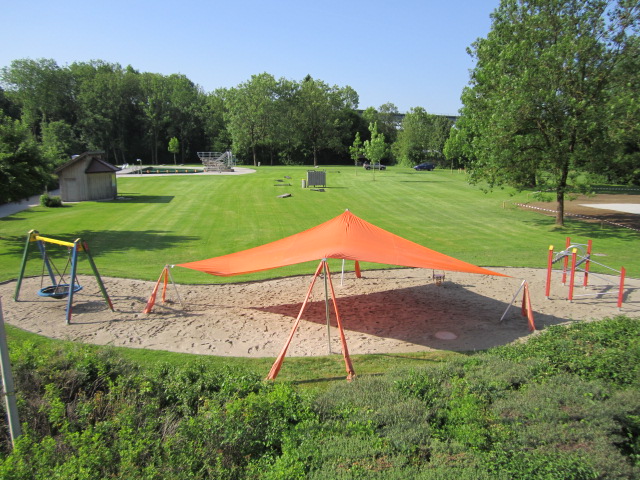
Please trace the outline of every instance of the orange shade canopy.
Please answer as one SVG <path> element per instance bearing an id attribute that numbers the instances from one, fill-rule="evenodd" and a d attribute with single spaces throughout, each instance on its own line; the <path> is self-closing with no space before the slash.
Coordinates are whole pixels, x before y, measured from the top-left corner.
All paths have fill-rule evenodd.
<path id="1" fill-rule="evenodd" d="M 219 276 L 230 276 L 251 273 L 315 260 L 330 259 L 342 259 L 412 267 L 490 275 L 505 276 L 443 254 L 400 237 L 363 220 L 347 210 L 339 216 L 310 229 L 258 247 L 226 255 L 177 265 Z"/>

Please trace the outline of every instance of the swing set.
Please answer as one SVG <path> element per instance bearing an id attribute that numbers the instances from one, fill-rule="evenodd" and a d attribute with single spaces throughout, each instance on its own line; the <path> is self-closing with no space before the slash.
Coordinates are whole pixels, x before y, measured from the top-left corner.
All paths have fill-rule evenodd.
<path id="1" fill-rule="evenodd" d="M 58 299 L 67 298 L 66 317 L 66 323 L 70 324 L 72 313 L 73 295 L 83 289 L 77 277 L 78 252 L 85 252 L 104 299 L 110 309 L 114 311 L 113 305 L 108 295 L 89 249 L 88 244 L 79 238 L 72 242 L 65 241 L 42 236 L 36 230 L 32 230 L 28 233 L 13 301 L 18 301 L 19 294 L 27 263 L 30 245 L 36 242 L 42 259 L 41 287 L 37 292 L 37 296 Z M 55 265 L 47 250 L 47 244 L 64 246 L 68 249 L 67 261 L 62 271 Z M 49 278 L 52 284 L 44 286 L 45 273 Z M 68 280 L 64 278 L 69 269 Z"/>

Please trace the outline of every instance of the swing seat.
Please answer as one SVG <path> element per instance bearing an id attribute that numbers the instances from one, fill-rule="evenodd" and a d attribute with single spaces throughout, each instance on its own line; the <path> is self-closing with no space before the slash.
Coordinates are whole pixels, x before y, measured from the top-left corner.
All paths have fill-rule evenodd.
<path id="1" fill-rule="evenodd" d="M 38 296 L 45 297 L 49 297 L 53 298 L 58 299 L 66 298 L 69 294 L 69 284 L 57 284 L 59 285 L 48 286 L 41 289 L 37 292 Z M 73 287 L 73 293 L 80 291 L 83 287 L 76 283 Z"/>

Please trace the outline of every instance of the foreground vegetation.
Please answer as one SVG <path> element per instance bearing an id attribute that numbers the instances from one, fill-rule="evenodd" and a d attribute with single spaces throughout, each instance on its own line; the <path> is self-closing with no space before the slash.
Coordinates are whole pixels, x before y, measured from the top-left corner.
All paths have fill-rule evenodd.
<path id="1" fill-rule="evenodd" d="M 173 353 L 173 362 L 134 363 L 114 349 L 47 340 L 11 329 L 10 347 L 24 432 L 11 452 L 6 425 L 2 424 L 0 479 L 64 478 L 71 479 L 137 478 L 206 479 L 217 478 L 294 479 L 381 478 L 468 479 L 631 479 L 640 476 L 640 325 L 638 319 L 620 318 L 551 328 L 522 345 L 507 346 L 470 356 L 461 355 L 439 362 L 424 362 L 376 375 L 362 375 L 352 382 L 333 382 L 324 388 L 306 389 L 304 384 L 262 382 L 249 362 L 244 366 L 209 364 L 197 357 Z"/>

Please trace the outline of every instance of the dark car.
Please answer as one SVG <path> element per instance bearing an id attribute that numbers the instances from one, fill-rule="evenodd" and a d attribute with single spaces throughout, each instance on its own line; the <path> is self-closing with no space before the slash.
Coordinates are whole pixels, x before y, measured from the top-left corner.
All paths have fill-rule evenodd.
<path id="1" fill-rule="evenodd" d="M 431 163 L 423 163 L 413 167 L 416 171 L 423 170 L 431 171 L 435 169 L 435 165 Z"/>
<path id="2" fill-rule="evenodd" d="M 385 170 L 386 168 L 386 166 L 378 163 L 372 165 L 368 163 L 366 163 L 363 165 L 366 170 L 374 169 Z"/>

